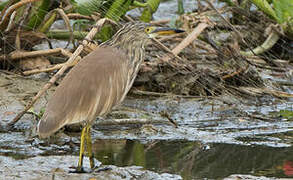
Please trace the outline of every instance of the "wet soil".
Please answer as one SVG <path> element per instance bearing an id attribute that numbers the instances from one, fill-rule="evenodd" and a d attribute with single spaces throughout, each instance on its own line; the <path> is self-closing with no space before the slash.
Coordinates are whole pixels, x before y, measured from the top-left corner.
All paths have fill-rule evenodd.
<path id="1" fill-rule="evenodd" d="M 93 149 L 97 167 L 94 172 L 82 174 L 70 174 L 71 167 L 77 164 L 79 151 L 80 133 L 77 127 L 73 133 L 73 128 L 62 129 L 49 139 L 38 139 L 35 133 L 37 118 L 31 114 L 26 114 L 9 132 L 3 126 L 14 118 L 49 79 L 47 74 L 25 77 L 0 72 L 0 128 L 0 168 L 0 179 L 113 179 L 224 179 L 262 179 L 293 178 L 293 156 L 292 152 L 293 134 L 293 124 L 292 117 L 282 115 L 279 111 L 293 111 L 293 99 L 275 99 L 271 96 L 259 98 L 251 98 L 244 102 L 228 94 L 223 94 L 218 97 L 203 97 L 185 98 L 178 96 L 168 96 L 160 97 L 129 95 L 122 105 L 116 109 L 104 119 L 98 119 L 92 130 Z M 177 8 L 177 1 L 162 2 L 158 11 L 154 16 L 156 20 L 175 15 Z M 43 108 L 56 87 L 52 87 L 35 105 L 33 110 L 37 113 Z M 184 0 L 186 13 L 192 11 L 195 7 L 193 2 Z M 167 118 L 174 120 L 178 124 L 177 128 L 173 126 Z M 276 79 L 265 73 L 263 79 Z M 85 158 L 85 167 L 89 169 L 89 160 Z M 290 86 L 283 90 L 292 93 Z M 66 45 L 54 44 L 58 47 L 63 47 Z M 109 170 L 101 171 L 104 167 Z"/>
<path id="2" fill-rule="evenodd" d="M 102 163 L 104 167 L 111 165 L 113 170 L 101 173 L 92 173 L 77 175 L 68 174 L 69 167 L 77 164 L 79 149 L 79 132 L 68 131 L 63 129 L 49 139 L 40 140 L 35 135 L 36 118 L 31 114 L 26 114 L 10 131 L 0 133 L 0 173 L 0 179 L 8 177 L 12 179 L 37 179 L 41 177 L 49 179 L 53 176 L 57 179 L 83 179 L 113 177 L 113 179 L 131 179 L 134 173 L 141 179 L 151 179 L 155 177 L 161 178 L 180 179 L 180 177 L 172 174 L 177 174 L 186 179 L 211 178 L 237 178 L 231 174 L 246 174 L 270 177 L 291 177 L 293 164 L 292 153 L 292 137 L 293 121 L 278 114 L 280 110 L 293 110 L 293 103 L 289 100 L 273 100 L 261 101 L 257 98 L 249 104 L 243 103 L 229 96 L 202 98 L 158 97 L 142 97 L 134 96 L 130 94 L 124 103 L 104 119 L 99 119 L 93 127 L 92 136 L 94 143 L 93 148 L 97 164 Z M 25 103 L 40 89 L 49 78 L 44 75 L 35 76 L 24 78 L 16 75 L 0 74 L 0 92 L 1 104 L 0 108 L 1 126 L 11 120 L 23 108 Z M 54 90 L 54 87 L 49 90 L 47 94 L 38 101 L 33 109 L 37 112 L 46 105 L 47 99 Z M 166 114 L 178 124 L 177 128 L 166 118 Z M 85 166 L 89 168 L 87 157 Z M 144 168 L 140 169 L 131 166 L 139 166 Z M 161 173 L 170 173 L 165 176 Z M 149 178 L 144 178 L 147 173 Z M 127 123 L 130 119 L 133 123 Z M 118 168 L 125 165 L 125 168 Z"/>

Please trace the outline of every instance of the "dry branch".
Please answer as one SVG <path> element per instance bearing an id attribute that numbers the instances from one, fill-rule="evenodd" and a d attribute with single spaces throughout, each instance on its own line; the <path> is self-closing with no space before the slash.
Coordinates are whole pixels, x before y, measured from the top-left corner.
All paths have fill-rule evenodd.
<path id="1" fill-rule="evenodd" d="M 35 69 L 27 71 L 25 71 L 24 70 L 23 75 L 30 75 L 39 73 L 44 72 L 48 72 L 53 71 L 59 69 L 60 69 L 64 66 L 68 64 L 66 63 L 68 62 L 64 63 L 58 64 L 48 68 L 42 69 Z M 61 48 L 58 48 L 57 47 L 58 51 L 59 49 L 61 54 L 70 58 L 72 55 L 72 53 L 68 51 Z M 73 63 L 67 65 L 71 67 L 77 64 L 81 58 L 82 57 L 78 56 L 77 57 Z M 47 51 L 49 51 L 48 49 Z"/>
<path id="2" fill-rule="evenodd" d="M 172 50 L 172 54 L 177 55 L 187 46 L 196 39 L 199 35 L 205 28 L 209 26 L 207 23 L 203 22 L 204 23 L 200 23 L 185 39 Z M 164 61 L 169 61 L 170 59 L 170 57 L 168 56 L 166 56 L 161 59 Z"/>
<path id="3" fill-rule="evenodd" d="M 70 54 L 65 50 L 61 48 L 58 48 L 54 49 L 43 50 L 27 52 L 19 51 L 15 51 L 11 52 L 8 56 L 6 55 L 4 55 L 0 56 L 0 61 L 8 59 L 11 60 L 16 60 L 25 58 L 29 58 L 41 56 L 45 56 L 57 54 L 61 54 L 60 53 L 66 56 L 70 57 L 71 52 Z"/>
<path id="4" fill-rule="evenodd" d="M 85 38 L 85 40 L 83 40 L 81 45 L 78 46 L 78 47 L 73 54 L 62 68 L 51 78 L 47 84 L 45 84 L 43 88 L 38 92 L 36 96 L 35 95 L 30 103 L 28 103 L 28 104 L 23 111 L 22 111 L 10 122 L 7 124 L 10 126 L 14 125 L 34 104 L 46 91 L 46 90 L 50 88 L 62 74 L 66 71 L 70 64 L 74 63 L 73 62 L 79 55 L 82 51 L 85 46 L 89 43 L 88 40 L 92 40 L 92 39 L 98 31 L 103 24 L 105 23 L 107 19 L 104 18 L 104 19 L 99 20 L 87 35 Z"/>
<path id="5" fill-rule="evenodd" d="M 125 125 L 136 124 L 134 125 L 141 124 L 169 124 L 169 121 L 163 120 L 144 119 L 108 119 L 106 120 L 97 122 L 96 124 L 100 126 L 102 125 L 106 126 L 113 125 Z"/>
<path id="6" fill-rule="evenodd" d="M 6 14 L 3 17 L 1 22 L 0 23 L 0 31 L 3 31 L 7 26 L 10 18 L 13 12 L 17 9 L 26 4 L 38 1 L 40 0 L 23 0 L 9 7 L 4 14 Z"/>
<path id="7" fill-rule="evenodd" d="M 151 20 L 150 24 L 155 25 L 160 25 L 169 23 L 171 21 L 168 19 L 164 20 L 152 21 Z"/>
<path id="8" fill-rule="evenodd" d="M 48 72 L 53 71 L 59 69 L 61 69 L 63 66 L 68 65 L 66 66 L 71 67 L 77 64 L 81 58 L 78 56 L 75 61 L 74 60 L 71 64 L 67 64 L 67 62 L 65 63 L 61 63 L 48 68 L 42 69 L 37 69 L 26 71 L 23 72 L 23 75 L 30 75 L 39 73 L 44 72 Z"/>
<path id="9" fill-rule="evenodd" d="M 241 54 L 246 56 L 250 56 L 257 55 L 261 54 L 270 49 L 275 45 L 280 38 L 280 36 L 277 32 L 273 31 L 272 31 L 263 44 L 257 47 L 250 51 L 240 51 Z"/>
<path id="10" fill-rule="evenodd" d="M 173 55 L 173 56 L 179 60 L 183 61 L 182 60 L 182 58 L 181 58 L 167 47 L 159 41 L 156 39 L 151 39 L 158 44 L 161 48 L 164 48 L 162 49 L 168 52 Z"/>
<path id="11" fill-rule="evenodd" d="M 63 10 L 59 8 L 56 9 L 56 10 L 62 18 L 64 20 L 65 24 L 69 31 L 70 35 L 70 37 L 68 43 L 65 48 L 67 48 L 71 41 L 74 45 L 73 32 L 73 31 L 70 25 L 70 24 L 69 20 L 70 21 L 68 17 L 65 13 L 64 10 Z"/>
<path id="12" fill-rule="evenodd" d="M 92 17 L 84 15 L 82 15 L 78 13 L 71 13 L 67 14 L 67 17 L 70 19 L 83 19 L 94 20 Z"/>
<path id="13" fill-rule="evenodd" d="M 238 87 L 238 90 L 240 90 L 246 93 L 257 96 L 262 96 L 260 95 L 267 94 L 272 95 L 279 98 L 292 98 L 293 96 L 293 94 L 288 93 L 276 90 L 269 89 L 267 88 L 261 88 L 245 87 Z"/>

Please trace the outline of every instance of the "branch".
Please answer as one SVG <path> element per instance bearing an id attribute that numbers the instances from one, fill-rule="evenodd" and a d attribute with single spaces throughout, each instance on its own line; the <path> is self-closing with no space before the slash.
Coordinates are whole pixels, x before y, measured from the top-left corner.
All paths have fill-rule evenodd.
<path id="1" fill-rule="evenodd" d="M 172 50 L 172 54 L 177 55 L 187 46 L 196 39 L 203 30 L 209 26 L 207 23 L 203 22 L 204 23 L 200 23 L 185 39 Z M 168 56 L 166 56 L 162 58 L 164 62 L 165 61 L 169 61 L 170 59 L 170 57 Z"/>
<path id="2" fill-rule="evenodd" d="M 10 18 L 13 12 L 17 9 L 26 4 L 31 3 L 37 1 L 41 1 L 39 0 L 23 0 L 9 7 L 6 12 L 5 11 L 3 18 L 1 19 L 3 19 L 0 23 L 0 31 L 3 31 L 7 26 Z"/>
<path id="3" fill-rule="evenodd" d="M 274 31 L 273 30 L 263 44 L 257 47 L 252 50 L 246 51 L 240 51 L 241 54 L 246 56 L 250 56 L 257 55 L 261 54 L 270 49 L 274 46 L 279 39 L 280 37 L 280 35 Z"/>

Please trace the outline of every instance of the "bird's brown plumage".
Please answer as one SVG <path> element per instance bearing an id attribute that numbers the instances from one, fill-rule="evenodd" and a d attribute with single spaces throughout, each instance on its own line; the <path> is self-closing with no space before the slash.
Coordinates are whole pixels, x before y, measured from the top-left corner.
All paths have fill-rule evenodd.
<path id="1" fill-rule="evenodd" d="M 130 80 L 127 78 L 128 68 L 128 63 L 126 60 L 126 56 L 123 52 L 111 47 L 100 47 L 82 59 L 66 76 L 56 90 L 49 102 L 46 108 L 46 111 L 39 123 L 38 128 L 39 137 L 48 137 L 66 124 L 80 123 L 81 122 L 90 123 L 98 116 L 102 116 L 109 112 L 112 108 L 123 100 L 128 90 L 125 90 Z"/>

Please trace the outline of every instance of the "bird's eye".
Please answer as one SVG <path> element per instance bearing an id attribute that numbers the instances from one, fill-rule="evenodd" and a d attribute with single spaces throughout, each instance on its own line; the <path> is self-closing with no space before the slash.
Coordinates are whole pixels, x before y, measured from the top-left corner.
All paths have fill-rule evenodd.
<path id="1" fill-rule="evenodd" d="M 146 28 L 145 32 L 146 30 L 146 32 L 150 32 L 150 28 Z"/>

